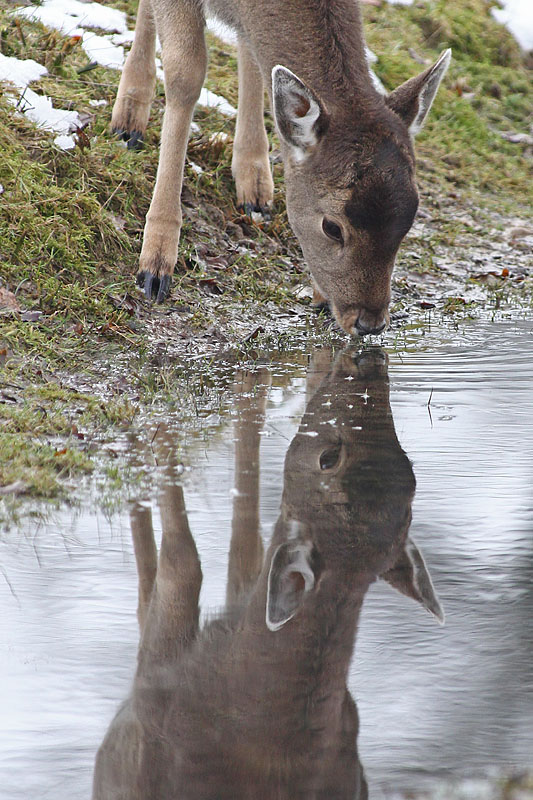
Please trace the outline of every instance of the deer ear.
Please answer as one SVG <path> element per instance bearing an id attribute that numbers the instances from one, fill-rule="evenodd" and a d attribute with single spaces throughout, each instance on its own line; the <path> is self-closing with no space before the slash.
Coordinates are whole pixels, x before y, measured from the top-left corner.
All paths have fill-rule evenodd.
<path id="1" fill-rule="evenodd" d="M 325 132 L 328 124 L 329 118 L 319 98 L 294 73 L 279 64 L 272 69 L 272 89 L 273 111 L 280 136 L 291 148 L 295 160 L 300 161 L 304 160 L 312 147 L 316 145 Z"/>
<path id="2" fill-rule="evenodd" d="M 428 114 L 440 84 L 448 68 L 451 58 L 451 49 L 447 49 L 432 66 L 419 75 L 407 81 L 389 94 L 386 100 L 387 105 L 404 120 L 413 136 L 421 130 Z"/>
<path id="3" fill-rule="evenodd" d="M 315 577 L 311 564 L 311 545 L 307 543 L 293 543 L 289 542 L 281 545 L 277 548 L 272 558 L 268 579 L 266 611 L 266 623 L 269 630 L 275 631 L 280 628 L 294 616 L 303 602 L 306 594 L 312 589 L 315 583 Z"/>
<path id="4" fill-rule="evenodd" d="M 407 536 L 404 549 L 394 567 L 380 576 L 398 591 L 422 604 L 425 609 L 436 617 L 440 624 L 444 624 L 444 612 L 434 588 L 422 555 L 411 538 Z"/>

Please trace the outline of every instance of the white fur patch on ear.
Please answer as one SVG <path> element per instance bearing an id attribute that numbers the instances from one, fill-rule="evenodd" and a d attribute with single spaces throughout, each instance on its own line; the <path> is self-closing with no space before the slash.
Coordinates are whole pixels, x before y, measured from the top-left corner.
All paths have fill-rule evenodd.
<path id="1" fill-rule="evenodd" d="M 437 619 L 440 624 L 444 624 L 444 612 L 434 588 L 429 572 L 426 566 L 422 555 L 415 543 L 408 534 L 403 549 L 400 553 L 395 565 L 380 576 L 398 591 L 420 603 L 423 607 Z"/>
<path id="2" fill-rule="evenodd" d="M 429 112 L 441 82 L 450 64 L 452 51 L 448 49 L 442 53 L 442 54 L 429 72 L 420 91 L 418 99 L 419 107 L 415 118 L 409 127 L 410 133 L 414 136 L 421 130 Z"/>
<path id="3" fill-rule="evenodd" d="M 308 153 L 309 149 L 316 145 L 320 137 L 320 128 L 319 121 L 324 112 L 321 103 L 311 90 L 292 72 L 281 65 L 276 65 L 272 71 L 272 92 L 273 112 L 281 138 L 291 147 L 293 157 L 298 161 L 303 161 Z"/>
<path id="4" fill-rule="evenodd" d="M 273 632 L 278 630 L 295 616 L 304 599 L 305 594 L 311 590 L 315 583 L 315 577 L 310 565 L 311 543 L 304 543 L 294 544 L 288 542 L 279 546 L 274 553 L 269 572 L 267 586 L 266 615 L 266 624 L 268 629 Z"/>
<path id="5" fill-rule="evenodd" d="M 443 626 L 445 622 L 445 614 L 434 588 L 431 578 L 419 549 L 408 535 L 405 547 L 406 554 L 411 562 L 413 569 L 413 582 L 415 590 L 420 597 L 424 606 L 437 620 Z"/>

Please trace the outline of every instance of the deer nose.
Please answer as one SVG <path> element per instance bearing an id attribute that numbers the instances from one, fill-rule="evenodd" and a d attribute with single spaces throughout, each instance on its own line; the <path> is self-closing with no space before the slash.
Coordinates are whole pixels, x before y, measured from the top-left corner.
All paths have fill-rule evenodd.
<path id="1" fill-rule="evenodd" d="M 362 311 L 355 323 L 355 329 L 360 336 L 371 335 L 375 335 L 381 333 L 386 327 L 386 321 L 383 317 L 378 318 L 373 314 L 366 314 Z"/>

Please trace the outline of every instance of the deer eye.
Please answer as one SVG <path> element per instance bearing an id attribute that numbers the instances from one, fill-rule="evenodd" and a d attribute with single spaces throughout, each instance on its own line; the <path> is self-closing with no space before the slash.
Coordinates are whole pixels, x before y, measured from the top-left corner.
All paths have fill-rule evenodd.
<path id="1" fill-rule="evenodd" d="M 322 224 L 322 228 L 325 235 L 343 245 L 343 238 L 342 231 L 339 225 L 331 221 L 324 217 Z"/>
<path id="2" fill-rule="evenodd" d="M 337 466 L 341 455 L 341 445 L 339 444 L 322 451 L 319 459 L 320 470 L 330 470 Z"/>

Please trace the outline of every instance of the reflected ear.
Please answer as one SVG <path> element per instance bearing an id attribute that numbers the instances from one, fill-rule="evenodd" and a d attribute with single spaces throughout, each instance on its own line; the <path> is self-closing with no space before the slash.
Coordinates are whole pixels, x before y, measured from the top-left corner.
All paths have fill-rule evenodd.
<path id="1" fill-rule="evenodd" d="M 273 111 L 280 136 L 291 148 L 294 158 L 298 161 L 304 160 L 311 148 L 316 145 L 325 132 L 328 124 L 329 118 L 319 98 L 294 73 L 279 64 L 272 69 L 272 89 Z"/>
<path id="2" fill-rule="evenodd" d="M 303 602 L 306 594 L 312 589 L 315 583 L 315 577 L 311 564 L 311 543 L 294 543 L 288 542 L 279 546 L 273 555 L 268 578 L 266 613 L 266 623 L 269 630 L 274 631 L 279 629 L 295 615 Z"/>
<path id="3" fill-rule="evenodd" d="M 380 576 L 392 586 L 403 594 L 421 603 L 427 611 L 434 615 L 440 624 L 444 624 L 444 612 L 435 591 L 428 571 L 421 553 L 411 538 L 407 536 L 404 549 L 394 567 Z"/>
<path id="4" fill-rule="evenodd" d="M 451 48 L 443 52 L 435 64 L 419 75 L 407 81 L 392 92 L 386 99 L 387 105 L 404 120 L 413 136 L 417 134 L 422 128 L 430 109 L 440 84 L 448 68 L 451 58 Z"/>

